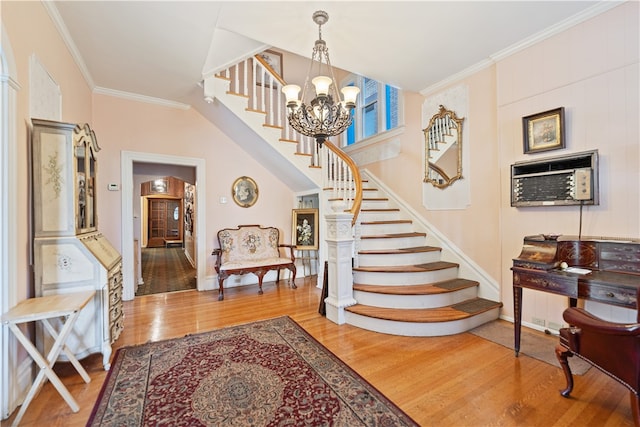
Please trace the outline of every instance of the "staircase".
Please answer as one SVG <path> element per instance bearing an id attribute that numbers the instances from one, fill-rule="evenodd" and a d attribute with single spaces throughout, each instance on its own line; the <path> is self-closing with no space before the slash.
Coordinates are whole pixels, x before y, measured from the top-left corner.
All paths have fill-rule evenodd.
<path id="1" fill-rule="evenodd" d="M 356 305 L 347 308 L 346 322 L 365 329 L 389 334 L 412 336 L 433 336 L 457 334 L 498 318 L 502 303 L 478 297 L 479 281 L 460 278 L 459 263 L 442 260 L 442 247 L 427 245 L 427 233 L 417 230 L 412 220 L 406 218 L 398 207 L 393 206 L 389 199 L 376 188 L 371 188 L 367 181 L 360 213 L 360 237 L 357 252 L 357 267 L 353 268 L 353 288 Z"/>
<path id="2" fill-rule="evenodd" d="M 433 336 L 458 334 L 497 318 L 502 304 L 491 300 L 499 298 L 498 286 L 443 237 L 430 227 L 399 200 L 391 200 L 390 192 L 384 189 L 382 183 L 371 185 L 371 178 L 362 181 L 363 197 L 355 230 L 355 246 L 353 276 L 353 295 L 358 304 L 347 308 L 345 315 L 347 323 L 366 329 L 388 334 L 412 336 Z M 321 174 L 322 156 L 314 150 L 315 144 L 300 139 L 298 135 L 292 134 L 281 112 L 268 112 L 278 105 L 284 110 L 279 98 L 269 98 L 275 91 L 261 94 L 247 89 L 245 70 L 252 68 L 245 62 L 241 70 L 219 75 L 208 83 L 212 94 L 235 115 L 250 127 L 289 162 L 290 166 L 299 169 L 321 188 L 325 188 L 325 202 L 320 207 L 350 206 L 355 187 L 349 183 L 353 178 L 347 169 L 337 172 L 335 154 L 326 148 L 328 163 L 332 165 L 332 173 Z M 347 178 L 339 182 L 327 183 L 327 175 L 339 175 Z M 276 77 L 266 74 L 263 79 L 277 85 Z"/>

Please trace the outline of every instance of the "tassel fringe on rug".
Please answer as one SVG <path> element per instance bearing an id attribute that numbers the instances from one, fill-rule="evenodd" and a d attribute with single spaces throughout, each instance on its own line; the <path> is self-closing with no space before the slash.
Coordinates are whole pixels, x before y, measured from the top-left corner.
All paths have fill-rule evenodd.
<path id="1" fill-rule="evenodd" d="M 289 317 L 272 319 L 188 336 L 180 338 L 118 349 L 87 426 L 270 426 L 293 425 L 320 426 L 418 426 L 411 418 L 317 341 Z"/>

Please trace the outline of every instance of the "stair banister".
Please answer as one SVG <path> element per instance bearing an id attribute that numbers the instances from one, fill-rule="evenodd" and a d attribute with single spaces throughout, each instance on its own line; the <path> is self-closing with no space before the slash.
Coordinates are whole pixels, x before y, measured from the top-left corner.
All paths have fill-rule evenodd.
<path id="1" fill-rule="evenodd" d="M 336 164 L 324 164 L 327 168 L 326 177 L 333 173 L 333 186 L 338 193 L 342 193 L 342 197 L 345 203 L 352 206 L 347 210 L 353 215 L 352 226 L 356 224 L 362 201 L 362 182 L 359 170 L 353 159 L 342 150 L 327 139 L 324 144 L 327 148 L 337 156 L 347 168 L 348 174 L 343 175 L 341 170 L 335 170 Z"/>

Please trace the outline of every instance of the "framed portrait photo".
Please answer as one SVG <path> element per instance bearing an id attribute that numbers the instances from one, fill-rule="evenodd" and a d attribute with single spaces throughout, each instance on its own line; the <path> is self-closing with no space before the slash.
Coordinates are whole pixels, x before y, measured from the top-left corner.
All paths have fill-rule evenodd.
<path id="1" fill-rule="evenodd" d="M 523 117 L 523 131 L 524 153 L 527 154 L 565 148 L 564 112 L 564 108 L 560 107 L 555 109 L 532 115 Z"/>
<path id="2" fill-rule="evenodd" d="M 258 187 L 255 181 L 249 177 L 245 176 L 241 176 L 235 180 L 232 186 L 232 196 L 235 203 L 244 208 L 252 207 L 257 201 L 259 192 Z"/>
<path id="3" fill-rule="evenodd" d="M 318 209 L 312 208 L 314 209 L 294 209 L 292 212 L 292 244 L 296 245 L 296 249 L 301 250 L 318 250 Z"/>

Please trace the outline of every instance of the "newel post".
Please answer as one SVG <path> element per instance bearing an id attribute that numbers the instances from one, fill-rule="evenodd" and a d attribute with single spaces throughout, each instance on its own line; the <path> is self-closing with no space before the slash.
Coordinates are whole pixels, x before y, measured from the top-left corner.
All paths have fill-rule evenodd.
<path id="1" fill-rule="evenodd" d="M 352 267 L 353 245 L 352 220 L 354 216 L 350 213 L 332 213 L 325 216 L 327 229 L 327 235 L 326 239 L 328 256 L 328 296 L 325 300 L 326 308 L 326 318 L 338 324 L 346 323 L 344 308 L 356 304 L 353 294 L 353 280 Z"/>

